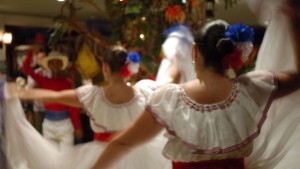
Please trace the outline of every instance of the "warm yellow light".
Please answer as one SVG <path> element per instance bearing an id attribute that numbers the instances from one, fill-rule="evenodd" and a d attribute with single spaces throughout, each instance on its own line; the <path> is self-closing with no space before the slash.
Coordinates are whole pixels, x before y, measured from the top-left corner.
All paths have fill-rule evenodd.
<path id="1" fill-rule="evenodd" d="M 12 40 L 12 33 L 8 32 L 5 32 L 3 35 L 2 39 L 4 44 L 11 44 Z"/>
<path id="2" fill-rule="evenodd" d="M 145 39 L 145 35 L 144 34 L 140 34 L 140 39 L 143 40 Z"/>
<path id="3" fill-rule="evenodd" d="M 66 1 L 64 0 L 58 0 L 56 1 L 62 2 Z"/>

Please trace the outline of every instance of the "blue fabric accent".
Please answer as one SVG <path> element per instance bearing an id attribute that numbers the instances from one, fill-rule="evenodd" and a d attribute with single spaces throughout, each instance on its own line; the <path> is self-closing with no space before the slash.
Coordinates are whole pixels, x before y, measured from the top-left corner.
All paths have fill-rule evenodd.
<path id="1" fill-rule="evenodd" d="M 57 111 L 53 111 L 47 110 L 46 111 L 44 118 L 48 120 L 55 121 L 63 120 L 68 118 L 70 117 L 69 112 L 68 110 Z"/>
<path id="2" fill-rule="evenodd" d="M 181 32 L 183 33 L 190 32 L 190 28 L 186 25 L 185 24 L 181 24 L 177 23 L 178 24 L 175 24 L 164 31 L 163 34 L 165 37 L 168 37 L 171 33 L 176 32 Z"/>
<path id="3" fill-rule="evenodd" d="M 127 59 L 128 59 L 134 63 L 140 63 L 140 55 L 136 52 L 130 52 L 127 57 Z"/>
<path id="4" fill-rule="evenodd" d="M 175 37 L 179 38 L 187 43 L 191 44 L 194 41 L 192 33 L 190 29 L 187 25 L 183 24 L 176 24 L 172 26 L 163 32 L 163 35 L 167 38 L 171 37 Z"/>

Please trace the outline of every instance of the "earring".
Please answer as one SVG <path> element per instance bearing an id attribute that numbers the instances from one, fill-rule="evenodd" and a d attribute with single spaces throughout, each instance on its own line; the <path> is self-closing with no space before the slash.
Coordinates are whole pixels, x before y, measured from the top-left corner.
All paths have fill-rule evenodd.
<path id="1" fill-rule="evenodd" d="M 195 60 L 193 59 L 192 58 L 192 63 L 195 64 Z"/>

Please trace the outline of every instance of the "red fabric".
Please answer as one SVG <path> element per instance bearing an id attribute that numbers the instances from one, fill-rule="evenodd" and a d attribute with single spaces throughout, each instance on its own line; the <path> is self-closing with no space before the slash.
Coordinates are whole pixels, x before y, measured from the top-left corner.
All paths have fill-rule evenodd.
<path id="1" fill-rule="evenodd" d="M 242 68 L 244 64 L 244 62 L 242 60 L 242 51 L 236 48 L 235 48 L 233 53 L 227 55 L 223 57 L 222 62 L 223 66 L 225 69 L 230 68 L 235 69 L 233 70 L 238 70 Z"/>
<path id="2" fill-rule="evenodd" d="M 173 166 L 173 169 L 245 169 L 244 164 L 244 159 L 227 159 L 225 160 L 214 160 L 195 162 L 186 163 L 184 162 L 172 162 Z"/>
<path id="3" fill-rule="evenodd" d="M 72 84 L 71 79 L 67 78 L 63 76 L 55 78 L 51 78 L 45 77 L 39 74 L 34 72 L 34 71 L 30 65 L 31 64 L 34 52 L 32 51 L 28 51 L 27 56 L 23 64 L 22 68 L 23 72 L 30 76 L 40 87 L 44 89 L 48 89 L 56 91 L 59 91 L 67 89 L 72 89 Z M 70 117 L 73 123 L 75 130 L 77 130 L 81 128 L 79 112 L 78 108 L 71 107 L 64 105 L 56 103 L 44 103 L 44 106 L 46 110 L 60 110 L 58 111 L 65 110 L 69 110 L 70 114 Z"/>
<path id="4" fill-rule="evenodd" d="M 40 43 L 44 43 L 45 41 L 45 37 L 40 33 L 36 33 L 35 36 L 35 41 Z"/>
<path id="5" fill-rule="evenodd" d="M 113 138 L 111 137 L 115 136 L 113 135 L 117 133 L 113 132 L 106 132 L 104 133 L 94 133 L 94 140 L 100 141 L 103 142 L 107 142 L 111 139 Z"/>
<path id="6" fill-rule="evenodd" d="M 80 130 L 81 128 L 80 114 L 80 110 L 77 108 L 73 107 L 69 107 L 70 118 L 73 124 L 75 130 Z"/>
<path id="7" fill-rule="evenodd" d="M 127 63 L 120 68 L 121 73 L 123 76 L 124 77 L 129 77 L 133 74 L 129 71 L 129 68 L 128 70 L 129 63 Z"/>

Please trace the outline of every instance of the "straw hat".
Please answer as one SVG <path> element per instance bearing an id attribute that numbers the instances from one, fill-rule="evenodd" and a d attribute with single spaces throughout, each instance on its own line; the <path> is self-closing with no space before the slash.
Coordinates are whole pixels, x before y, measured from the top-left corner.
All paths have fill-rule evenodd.
<path id="1" fill-rule="evenodd" d="M 53 59 L 58 59 L 62 61 L 62 70 L 63 70 L 67 67 L 68 63 L 68 57 L 64 55 L 57 51 L 51 51 L 48 56 L 43 58 L 42 60 L 42 64 L 45 68 L 49 69 L 48 66 L 48 62 Z"/>

